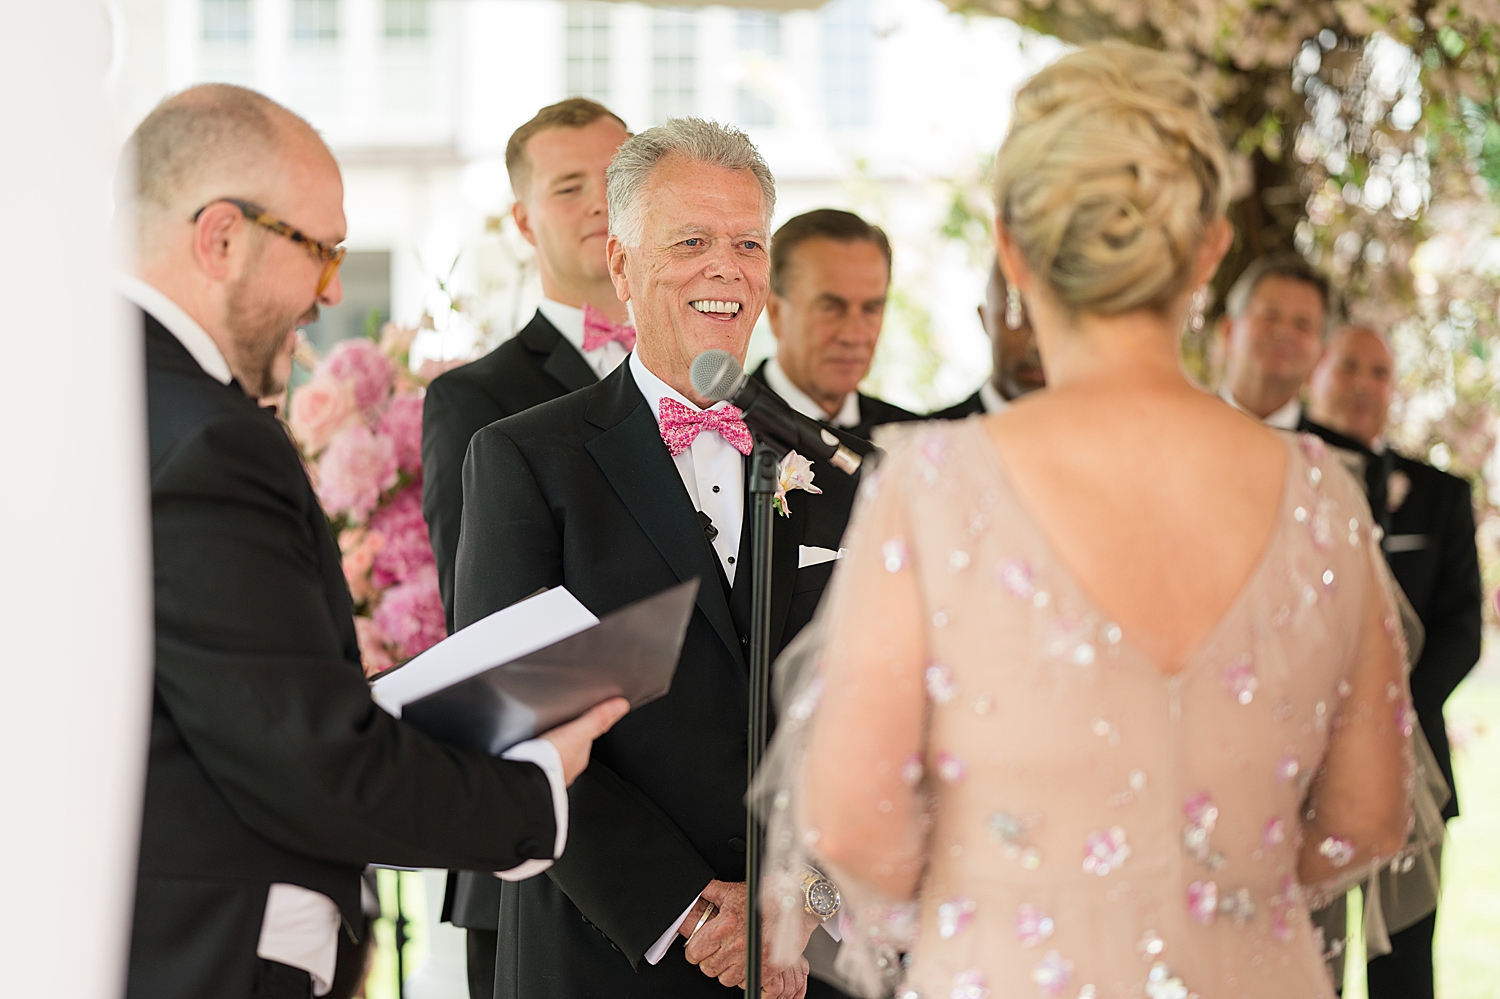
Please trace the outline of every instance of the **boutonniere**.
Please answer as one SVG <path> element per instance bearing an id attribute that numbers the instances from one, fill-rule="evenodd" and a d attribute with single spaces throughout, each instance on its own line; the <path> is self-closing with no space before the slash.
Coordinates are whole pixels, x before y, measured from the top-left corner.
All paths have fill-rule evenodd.
<path id="1" fill-rule="evenodd" d="M 823 490 L 813 485 L 814 474 L 811 469 L 812 461 L 792 450 L 787 453 L 778 466 L 777 488 L 773 501 L 773 508 L 784 517 L 790 516 L 787 500 L 787 491 L 796 489 L 815 494 L 821 494 Z"/>
<path id="2" fill-rule="evenodd" d="M 1388 511 L 1393 513 L 1399 510 L 1410 493 L 1412 484 L 1409 475 L 1400 469 L 1390 472 L 1387 483 L 1386 507 Z"/>

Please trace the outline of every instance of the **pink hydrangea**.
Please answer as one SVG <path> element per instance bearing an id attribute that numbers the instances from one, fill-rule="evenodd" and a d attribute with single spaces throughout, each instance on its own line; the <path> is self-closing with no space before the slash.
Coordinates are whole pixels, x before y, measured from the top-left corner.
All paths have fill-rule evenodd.
<path id="1" fill-rule="evenodd" d="M 438 587 L 436 567 L 428 565 L 406 581 L 393 586 L 385 592 L 374 614 L 374 621 L 389 638 L 401 658 L 408 658 L 421 653 L 446 637 L 445 617 Z"/>
<path id="2" fill-rule="evenodd" d="M 288 422 L 294 436 L 307 455 L 315 455 L 325 448 L 337 433 L 358 418 L 358 411 L 352 389 L 349 383 L 341 379 L 328 377 L 315 378 L 296 389 L 291 395 Z"/>
<path id="3" fill-rule="evenodd" d="M 349 384 L 353 392 L 356 405 L 368 418 L 374 418 L 392 390 L 395 377 L 394 364 L 380 351 L 379 347 L 367 339 L 358 338 L 343 341 L 336 345 L 314 371 L 314 378 L 324 376 L 339 379 Z"/>
<path id="4" fill-rule="evenodd" d="M 420 569 L 435 564 L 427 526 L 422 514 L 420 485 L 412 485 L 402 490 L 389 502 L 374 513 L 370 521 L 371 530 L 383 536 L 384 544 L 374 555 L 371 566 L 371 581 L 378 590 L 412 578 Z"/>
<path id="5" fill-rule="evenodd" d="M 379 432 L 392 439 L 399 468 L 412 477 L 421 475 L 421 457 L 423 398 L 415 395 L 398 395 L 390 403 L 380 421 Z"/>
<path id="6" fill-rule="evenodd" d="M 378 435 L 363 425 L 357 425 L 346 429 L 336 436 L 324 452 L 318 464 L 318 495 L 330 517 L 345 513 L 354 524 L 363 523 L 377 506 L 381 493 L 395 485 L 397 478 L 397 464 L 393 442 L 387 437 Z"/>
<path id="7" fill-rule="evenodd" d="M 389 650 L 389 639 L 379 625 L 367 617 L 355 616 L 354 621 L 363 670 L 366 677 L 371 677 L 391 667 L 395 664 Z"/>

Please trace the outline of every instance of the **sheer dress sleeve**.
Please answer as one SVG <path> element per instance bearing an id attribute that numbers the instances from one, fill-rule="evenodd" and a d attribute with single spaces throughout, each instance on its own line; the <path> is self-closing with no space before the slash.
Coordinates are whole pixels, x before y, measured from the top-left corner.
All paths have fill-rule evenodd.
<path id="1" fill-rule="evenodd" d="M 862 484 L 841 563 L 824 608 L 777 662 L 774 688 L 780 710 L 778 728 L 755 791 L 768 816 L 766 905 L 790 910 L 802 908 L 801 873 L 807 864 L 830 875 L 842 892 L 840 973 L 867 996 L 887 992 L 900 975 L 899 956 L 913 942 L 915 906 L 911 901 L 924 864 L 926 803 L 922 756 L 928 711 L 923 672 L 926 644 L 924 599 L 915 569 L 916 555 L 904 490 L 920 429 L 881 438 L 890 453 Z M 787 919 L 785 939 L 771 941 L 783 961 L 800 945 Z"/>

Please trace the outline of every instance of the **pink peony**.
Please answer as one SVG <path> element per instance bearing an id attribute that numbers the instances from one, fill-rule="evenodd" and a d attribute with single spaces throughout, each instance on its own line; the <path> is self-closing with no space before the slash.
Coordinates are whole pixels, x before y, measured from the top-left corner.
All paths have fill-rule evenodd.
<path id="1" fill-rule="evenodd" d="M 353 391 L 348 383 L 337 378 L 317 377 L 301 386 L 292 393 L 288 421 L 293 435 L 307 455 L 315 455 L 324 449 L 337 433 L 357 418 L 357 408 Z"/>
<path id="2" fill-rule="evenodd" d="M 414 484 L 404 489 L 389 502 L 374 513 L 370 520 L 370 528 L 384 537 L 383 547 L 374 554 L 371 577 L 374 587 L 381 589 L 412 578 L 420 569 L 435 564 L 427 527 L 421 511 L 421 488 Z"/>
<path id="3" fill-rule="evenodd" d="M 318 495 L 329 515 L 347 514 L 351 522 L 358 524 L 365 521 L 378 504 L 381 493 L 395 485 L 398 475 L 393 443 L 389 438 L 378 435 L 362 424 L 344 429 L 328 446 L 319 461 Z"/>
<path id="4" fill-rule="evenodd" d="M 389 651 L 389 639 L 379 625 L 367 617 L 355 616 L 354 621 L 364 674 L 368 678 L 392 667 L 395 663 Z"/>
<path id="5" fill-rule="evenodd" d="M 374 418 L 392 390 L 395 377 L 394 365 L 375 344 L 365 338 L 340 341 L 314 371 L 315 378 L 329 377 L 348 383 L 352 390 L 356 406 L 369 418 Z"/>
<path id="6" fill-rule="evenodd" d="M 436 568 L 430 565 L 421 569 L 409 580 L 395 585 L 385 592 L 374 614 L 374 621 L 389 637 L 399 656 L 404 659 L 421 653 L 446 637 L 445 617 L 438 587 Z"/>
<path id="7" fill-rule="evenodd" d="M 383 415 L 379 427 L 379 432 L 391 438 L 394 444 L 398 465 L 401 470 L 414 477 L 421 474 L 421 457 L 423 398 L 416 395 L 399 395 L 393 399 Z"/>
<path id="8" fill-rule="evenodd" d="M 360 528 L 351 528 L 343 530 L 338 538 L 342 557 L 342 569 L 353 601 L 357 604 L 367 601 L 376 594 L 377 586 L 372 584 L 371 573 L 375 559 L 384 546 L 386 537 L 379 531 Z"/>

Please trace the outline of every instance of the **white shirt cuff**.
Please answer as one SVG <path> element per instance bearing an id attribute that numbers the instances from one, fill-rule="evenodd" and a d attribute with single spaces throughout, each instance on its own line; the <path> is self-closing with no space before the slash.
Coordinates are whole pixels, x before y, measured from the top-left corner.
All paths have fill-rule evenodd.
<path id="1" fill-rule="evenodd" d="M 678 918 L 646 953 L 645 959 L 649 965 L 657 965 L 665 955 L 677 934 L 682 923 L 688 916 L 701 898 L 701 893 L 689 905 Z"/>
<path id="2" fill-rule="evenodd" d="M 530 859 L 511 869 L 494 872 L 497 877 L 507 881 L 522 881 L 545 872 L 564 851 L 566 845 L 569 815 L 566 780 L 560 756 L 555 746 L 547 739 L 531 739 L 519 743 L 503 753 L 502 758 L 506 760 L 533 763 L 540 767 L 547 776 L 552 794 L 556 830 L 553 859 Z"/>

